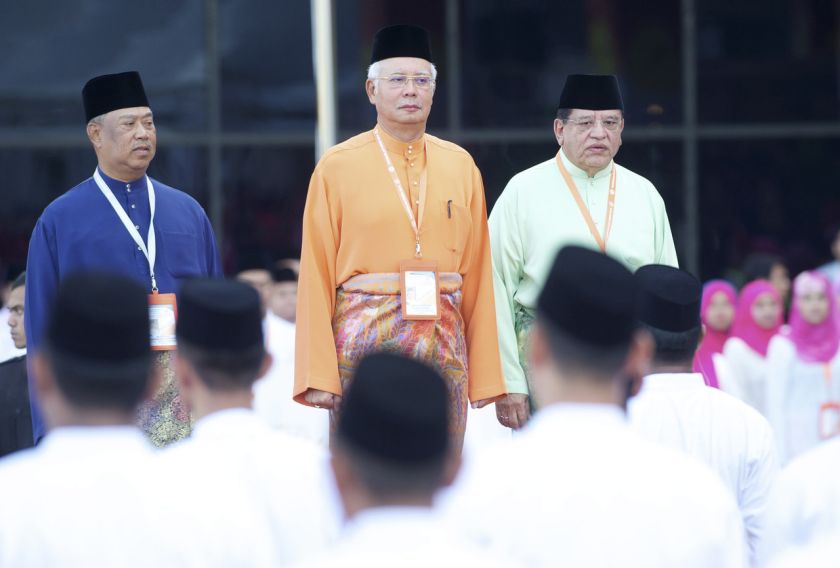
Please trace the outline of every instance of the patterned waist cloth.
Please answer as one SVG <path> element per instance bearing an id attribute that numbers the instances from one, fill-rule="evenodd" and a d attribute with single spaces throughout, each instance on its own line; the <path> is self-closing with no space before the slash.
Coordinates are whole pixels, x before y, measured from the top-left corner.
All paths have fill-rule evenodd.
<path id="1" fill-rule="evenodd" d="M 186 437 L 191 433 L 191 417 L 188 409 L 181 399 L 175 378 L 173 359 L 174 351 L 161 351 L 154 354 L 154 367 L 160 371 L 161 383 L 154 398 L 142 404 L 137 413 L 138 424 L 143 430 L 154 445 L 158 447 L 163 447 Z"/>
<path id="2" fill-rule="evenodd" d="M 390 351 L 422 361 L 437 369 L 446 380 L 450 395 L 450 431 L 454 448 L 461 448 L 467 419 L 468 385 L 467 351 L 463 318 L 460 312 L 462 300 L 462 277 L 456 273 L 443 273 L 439 274 L 441 317 L 437 320 L 403 320 L 399 273 L 370 273 L 356 276 L 343 283 L 337 293 L 333 327 L 338 359 L 338 367 L 342 390 L 351 389 L 351 378 L 359 361 L 368 353 L 379 351 Z M 335 427 L 335 413 L 331 413 L 331 427 Z"/>

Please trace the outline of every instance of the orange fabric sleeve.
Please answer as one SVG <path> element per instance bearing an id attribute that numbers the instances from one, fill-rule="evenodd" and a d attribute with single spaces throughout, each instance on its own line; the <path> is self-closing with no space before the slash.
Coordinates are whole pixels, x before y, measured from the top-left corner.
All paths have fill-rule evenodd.
<path id="1" fill-rule="evenodd" d="M 469 206 L 472 223 L 472 228 L 467 245 L 467 252 L 470 256 L 469 266 L 463 277 L 463 292 L 462 315 L 465 321 L 469 368 L 469 397 L 472 402 L 487 399 L 495 399 L 507 393 L 502 373 L 496 321 L 490 245 L 485 197 L 482 179 L 477 167 L 472 166 L 472 193 Z"/>
<path id="2" fill-rule="evenodd" d="M 315 169 L 310 182 L 303 218 L 303 233 L 296 316 L 295 365 L 294 399 L 299 403 L 307 404 L 303 397 L 304 393 L 311 388 L 338 394 L 342 393 L 339 379 L 337 358 L 332 327 L 336 298 L 336 260 L 340 236 L 339 204 L 331 201 L 331 196 L 320 165 Z"/>

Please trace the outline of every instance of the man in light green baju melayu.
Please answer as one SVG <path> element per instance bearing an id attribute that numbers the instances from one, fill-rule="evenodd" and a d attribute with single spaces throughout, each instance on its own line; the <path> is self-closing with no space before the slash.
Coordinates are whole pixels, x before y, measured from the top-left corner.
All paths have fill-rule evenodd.
<path id="1" fill-rule="evenodd" d="M 565 83 L 553 128 L 560 148 L 556 156 L 517 174 L 511 179 L 496 203 L 489 218 L 497 317 L 503 371 L 510 396 L 507 401 L 496 404 L 497 413 L 514 427 L 524 425 L 535 405 L 529 398 L 525 349 L 537 299 L 557 250 L 566 245 L 578 245 L 602 250 L 634 271 L 647 264 L 679 265 L 664 202 L 654 186 L 645 178 L 615 163 L 613 159 L 621 144 L 621 133 L 624 127 L 623 104 L 616 76 L 570 75 Z"/>

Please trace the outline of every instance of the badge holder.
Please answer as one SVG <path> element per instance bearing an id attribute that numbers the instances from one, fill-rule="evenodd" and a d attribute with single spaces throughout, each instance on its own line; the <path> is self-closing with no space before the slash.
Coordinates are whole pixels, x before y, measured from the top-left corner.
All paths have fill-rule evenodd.
<path id="1" fill-rule="evenodd" d="M 407 260 L 400 263 L 401 298 L 403 320 L 440 320 L 440 289 L 439 278 L 436 261 Z"/>
<path id="2" fill-rule="evenodd" d="M 820 406 L 819 423 L 819 429 L 820 437 L 825 440 L 840 434 L 840 403 L 832 401 L 824 403 Z"/>
<path id="3" fill-rule="evenodd" d="M 172 293 L 161 294 L 154 292 L 148 296 L 149 300 L 150 331 L 151 349 L 155 351 L 166 351 L 176 349 L 176 330 L 177 312 L 176 295 Z"/>

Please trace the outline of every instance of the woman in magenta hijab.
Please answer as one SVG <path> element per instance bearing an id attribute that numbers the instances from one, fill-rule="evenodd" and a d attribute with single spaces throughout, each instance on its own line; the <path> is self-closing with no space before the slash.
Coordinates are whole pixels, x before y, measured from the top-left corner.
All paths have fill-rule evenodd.
<path id="1" fill-rule="evenodd" d="M 840 342 L 836 316 L 836 303 L 831 283 L 825 276 L 816 271 L 802 272 L 794 281 L 792 305 L 789 328 L 771 341 L 768 355 L 767 416 L 776 433 L 781 461 L 788 461 L 840 431 L 840 359 L 837 355 Z"/>
<path id="2" fill-rule="evenodd" d="M 730 337 L 725 343 L 723 351 L 727 366 L 726 376 L 718 376 L 720 388 L 739 398 L 764 414 L 765 406 L 766 373 L 767 369 L 766 358 L 771 338 L 779 331 L 783 323 L 783 307 L 781 298 L 775 287 L 767 280 L 757 280 L 748 284 L 742 289 L 738 302 Z"/>
<path id="3" fill-rule="evenodd" d="M 736 301 L 736 290 L 731 284 L 723 280 L 711 280 L 704 286 L 701 304 L 701 317 L 704 327 L 704 335 L 694 359 L 694 371 L 702 374 L 707 385 L 712 387 L 719 388 L 716 367 L 719 363 L 725 342 L 729 336 L 734 317 Z"/>

